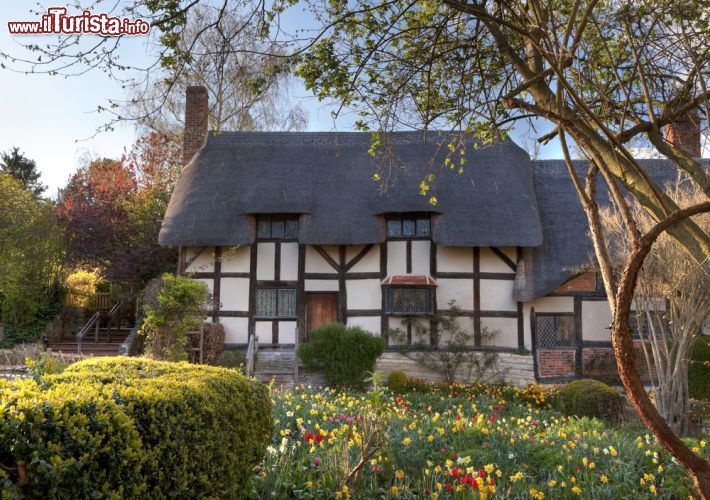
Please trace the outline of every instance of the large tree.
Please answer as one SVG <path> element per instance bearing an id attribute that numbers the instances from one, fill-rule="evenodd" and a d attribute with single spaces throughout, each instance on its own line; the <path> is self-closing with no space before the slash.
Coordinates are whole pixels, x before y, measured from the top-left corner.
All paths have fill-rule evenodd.
<path id="1" fill-rule="evenodd" d="M 159 229 L 176 179 L 180 169 L 180 151 L 167 137 L 156 134 L 150 134 L 138 140 L 128 156 L 117 160 L 97 159 L 80 168 L 70 179 L 66 187 L 61 191 L 57 209 L 60 220 L 64 224 L 68 259 L 72 265 L 100 268 L 103 276 L 110 280 L 136 287 L 173 268 L 176 256 L 173 250 L 160 247 L 157 242 Z"/>
<path id="2" fill-rule="evenodd" d="M 36 341 L 41 330 L 50 318 L 53 303 L 57 300 L 56 285 L 61 276 L 63 256 L 63 244 L 61 230 L 49 201 L 39 200 L 11 175 L 0 173 L 0 257 L 0 322 L 8 326 L 7 338 L 4 343 Z"/>
<path id="3" fill-rule="evenodd" d="M 700 495 L 710 499 L 710 464 L 696 455 L 669 429 L 650 401 L 633 366 L 633 344 L 627 324 L 638 271 L 655 240 L 666 231 L 700 264 L 709 265 L 710 237 L 691 217 L 709 209 L 710 202 L 684 209 L 652 179 L 629 151 L 630 146 L 648 145 L 667 158 L 708 196 L 710 181 L 706 170 L 694 155 L 666 138 L 664 127 L 688 116 L 702 117 L 705 130 L 710 117 L 708 101 L 709 22 L 706 0 L 642 0 L 615 2 L 592 0 L 489 0 L 359 0 L 351 2 L 281 0 L 268 4 L 226 0 L 217 3 L 221 12 L 236 12 L 242 19 L 263 14 L 266 35 L 284 40 L 280 15 L 291 6 L 307 4 L 316 29 L 293 36 L 292 58 L 308 87 L 324 98 L 331 98 L 361 114 L 360 128 L 381 131 L 413 127 L 444 127 L 492 140 L 515 121 L 533 117 L 548 121 L 554 129 L 545 139 L 557 138 L 568 161 L 568 139 L 591 165 L 585 180 L 580 178 L 569 160 L 569 173 L 588 218 L 596 255 L 614 317 L 612 337 L 621 378 L 633 405 L 659 440 L 693 476 Z M 144 14 L 160 34 L 163 50 L 159 57 L 164 67 L 176 72 L 191 60 L 191 47 L 183 48 L 179 42 L 190 12 L 201 0 L 156 0 L 146 3 L 128 2 L 127 12 Z M 634 248 L 619 279 L 615 278 L 604 242 L 595 187 L 600 175 L 606 181 Z M 101 41 L 96 50 L 74 54 L 61 39 L 60 44 L 38 47 L 40 60 L 25 59 L 34 69 L 65 67 L 70 63 L 94 67 L 116 66 L 110 56 L 115 40 Z M 624 193 L 634 196 L 657 224 L 643 234 L 630 212 Z M 464 167 L 465 159 L 464 142 L 452 134 L 446 166 Z M 423 180 L 422 192 L 434 197 L 436 169 Z M 386 135 L 376 135 L 376 144 L 386 142 Z"/>
<path id="4" fill-rule="evenodd" d="M 307 114 L 301 106 L 292 102 L 289 96 L 293 77 L 284 70 L 285 60 L 280 45 L 265 42 L 260 35 L 256 21 L 249 22 L 235 12 L 208 5 L 196 5 L 191 11 L 185 25 L 176 36 L 179 51 L 190 56 L 171 63 L 168 69 L 153 69 L 137 76 L 131 83 L 129 101 L 123 106 L 128 116 L 137 120 L 139 124 L 153 131 L 180 139 L 184 114 L 184 88 L 190 85 L 202 85 L 207 89 L 209 98 L 209 129 L 215 131 L 290 130 L 303 130 L 307 123 Z M 158 41 L 156 49 L 165 49 Z"/>
<path id="5" fill-rule="evenodd" d="M 14 147 L 8 151 L 0 154 L 0 171 L 10 175 L 17 179 L 23 187 L 31 192 L 38 198 L 46 190 L 46 186 L 43 185 L 40 180 L 41 174 L 38 170 L 35 161 L 27 157 L 20 151 L 18 147 Z"/>

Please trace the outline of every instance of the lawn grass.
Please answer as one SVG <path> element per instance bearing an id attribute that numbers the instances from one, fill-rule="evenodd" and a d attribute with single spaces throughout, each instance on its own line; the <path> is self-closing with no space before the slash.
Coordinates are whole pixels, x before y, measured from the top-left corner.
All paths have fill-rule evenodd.
<path id="1" fill-rule="evenodd" d="M 275 431 L 265 460 L 256 474 L 252 496 L 263 498 L 464 498 L 612 498 L 635 497 L 687 498 L 692 484 L 684 471 L 656 444 L 653 436 L 629 427 L 616 427 L 596 419 L 565 417 L 550 407 L 548 392 L 538 386 L 516 389 L 505 386 L 455 386 L 433 386 L 420 392 L 395 394 L 381 390 L 368 393 L 355 393 L 304 389 L 274 393 Z M 702 442 L 690 440 L 705 458 L 710 455 Z"/>

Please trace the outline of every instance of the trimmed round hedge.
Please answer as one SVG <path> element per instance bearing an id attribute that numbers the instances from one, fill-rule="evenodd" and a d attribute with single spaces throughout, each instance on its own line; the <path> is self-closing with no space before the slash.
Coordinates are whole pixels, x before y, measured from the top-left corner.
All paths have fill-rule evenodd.
<path id="1" fill-rule="evenodd" d="M 612 387 L 600 381 L 592 379 L 580 379 L 569 383 L 562 387 L 557 395 L 557 399 L 560 410 L 565 414 L 583 417 L 594 417 L 611 421 L 616 421 L 620 418 L 623 407 L 623 397 Z"/>
<path id="2" fill-rule="evenodd" d="M 367 385 L 366 379 L 368 372 L 373 372 L 377 359 L 383 354 L 385 347 L 384 340 L 356 326 L 347 327 L 339 322 L 321 326 L 309 332 L 309 341 L 299 346 L 298 355 L 307 371 L 322 371 L 328 385 L 337 388 L 344 388 L 365 389 Z"/>
<path id="3" fill-rule="evenodd" d="M 399 370 L 395 370 L 389 374 L 387 381 L 387 385 L 389 390 L 393 392 L 398 393 L 406 391 L 408 384 L 408 380 L 407 376 L 404 372 Z"/>
<path id="4" fill-rule="evenodd" d="M 46 376 L 39 382 L 28 380 L 0 382 L 0 488 L 8 498 L 121 498 L 130 497 L 237 498 L 245 496 L 253 468 L 261 460 L 272 431 L 272 404 L 266 387 L 231 370 L 214 367 L 122 357 L 85 360 L 71 366 L 61 374 Z"/>

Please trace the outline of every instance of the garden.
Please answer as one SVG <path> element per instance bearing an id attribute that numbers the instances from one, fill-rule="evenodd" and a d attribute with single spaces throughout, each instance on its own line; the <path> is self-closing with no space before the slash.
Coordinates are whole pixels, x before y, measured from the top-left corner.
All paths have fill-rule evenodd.
<path id="1" fill-rule="evenodd" d="M 437 385 L 414 381 L 392 392 L 375 382 L 375 388 L 366 393 L 299 387 L 291 391 L 273 390 L 274 410 L 274 432 L 263 463 L 258 466 L 251 495 L 261 498 L 489 498 L 610 498 L 635 497 L 687 498 L 693 490 L 690 478 L 644 428 L 630 424 L 616 424 L 595 418 L 568 416 L 558 409 L 564 396 L 537 385 L 518 389 L 503 385 Z M 705 459 L 710 456 L 703 440 L 686 439 Z"/>

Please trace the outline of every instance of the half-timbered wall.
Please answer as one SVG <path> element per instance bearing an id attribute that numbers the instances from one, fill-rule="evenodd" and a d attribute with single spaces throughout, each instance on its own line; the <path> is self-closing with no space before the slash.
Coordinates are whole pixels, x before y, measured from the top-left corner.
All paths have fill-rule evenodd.
<path id="1" fill-rule="evenodd" d="M 520 346 L 523 308 L 511 299 L 516 253 L 515 248 L 481 249 L 436 246 L 428 239 L 411 240 L 387 241 L 381 245 L 329 246 L 300 245 L 295 242 L 265 241 L 242 247 L 204 247 L 183 249 L 184 272 L 207 284 L 216 304 L 212 319 L 225 325 L 227 344 L 246 344 L 250 330 L 259 337 L 261 343 L 293 344 L 297 330 L 305 328 L 303 310 L 306 294 L 316 292 L 336 292 L 338 296 L 338 320 L 350 325 L 357 325 L 375 334 L 387 336 L 389 345 L 395 346 L 398 342 L 387 333 L 398 328 L 404 333 L 404 342 L 416 342 L 416 335 L 403 324 L 404 317 L 384 315 L 382 280 L 393 275 L 429 275 L 437 281 L 435 305 L 438 314 L 452 314 L 451 301 L 458 307 L 457 320 L 461 327 L 475 334 L 472 347 L 518 350 Z M 297 287 L 298 319 L 259 319 L 253 314 L 256 306 L 252 297 L 258 287 Z M 486 330 L 496 335 L 486 336 Z"/>
<path id="2" fill-rule="evenodd" d="M 389 346 L 395 348 L 397 344 L 418 342 L 417 334 L 402 321 L 406 318 L 384 314 L 384 279 L 394 275 L 429 275 L 436 281 L 435 306 L 438 315 L 454 315 L 461 328 L 473 333 L 471 347 L 511 352 L 533 350 L 538 379 L 545 380 L 581 375 L 585 370 L 597 369 L 594 361 L 609 344 L 610 311 L 602 290 L 593 274 L 584 274 L 566 283 L 547 296 L 524 304 L 513 301 L 513 284 L 518 252 L 516 248 L 473 248 L 438 246 L 426 239 L 388 241 L 380 245 L 338 246 L 311 246 L 289 241 L 265 241 L 237 248 L 207 247 L 183 249 L 182 258 L 184 272 L 205 283 L 214 297 L 215 307 L 210 319 L 224 324 L 227 345 L 245 345 L 251 332 L 258 336 L 261 344 L 292 345 L 298 332 L 305 329 L 305 300 L 308 293 L 329 292 L 337 295 L 337 320 L 385 337 Z M 255 316 L 255 294 L 258 287 L 284 287 L 297 289 L 297 318 L 261 319 Z M 534 314 L 568 316 L 574 323 L 575 345 L 558 347 L 536 345 Z"/>

